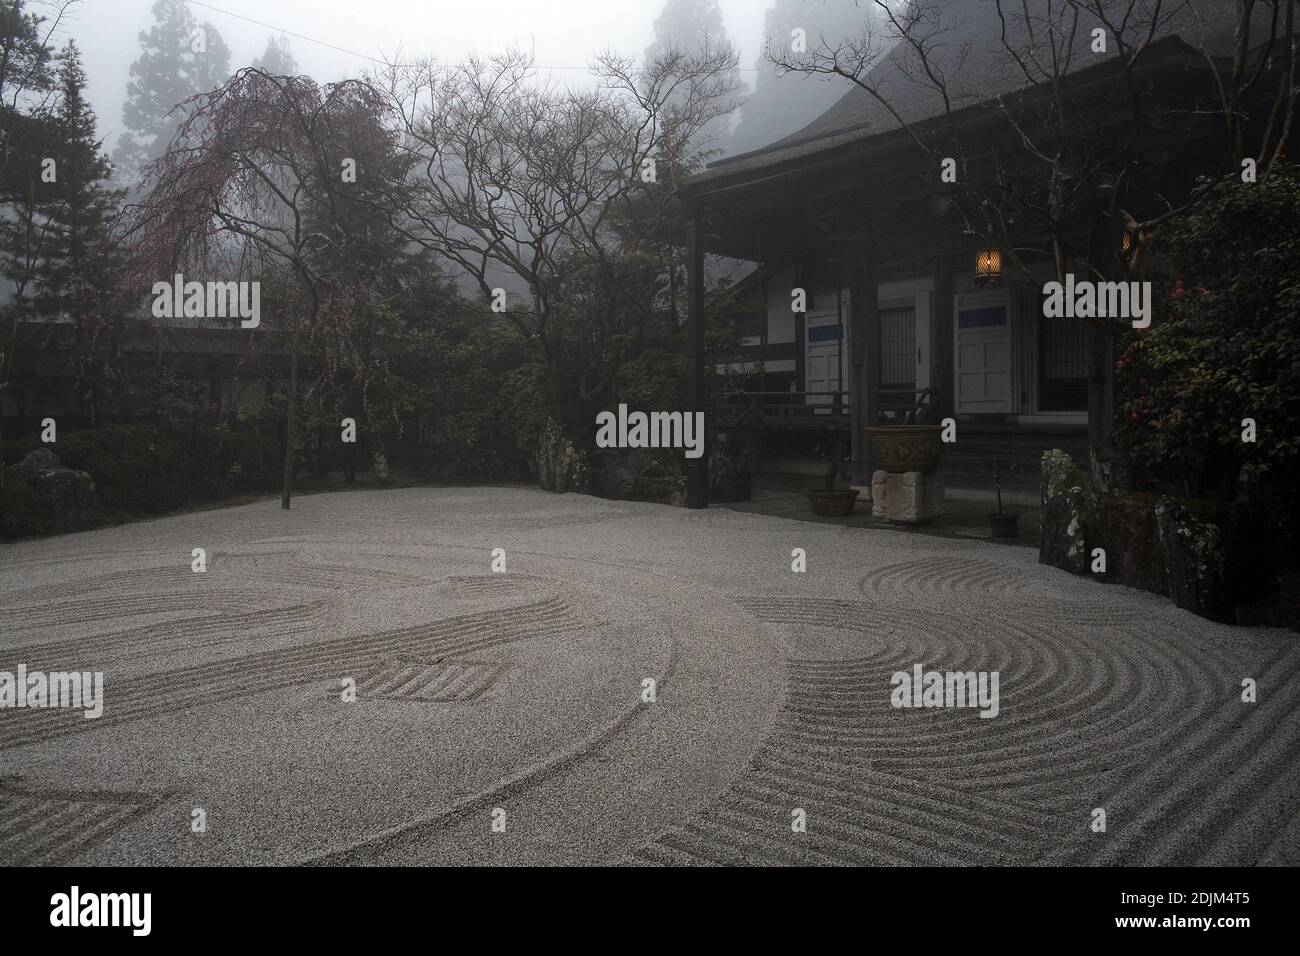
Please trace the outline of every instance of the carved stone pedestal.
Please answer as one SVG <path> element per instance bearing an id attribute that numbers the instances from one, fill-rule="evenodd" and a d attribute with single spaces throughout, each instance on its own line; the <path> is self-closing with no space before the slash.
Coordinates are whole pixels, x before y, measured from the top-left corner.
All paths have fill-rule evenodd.
<path id="1" fill-rule="evenodd" d="M 925 473 L 918 471 L 895 473 L 878 470 L 872 476 L 872 513 L 874 517 L 906 523 L 919 523 L 930 520 L 942 514 L 944 493 L 943 477 L 940 470 Z"/>

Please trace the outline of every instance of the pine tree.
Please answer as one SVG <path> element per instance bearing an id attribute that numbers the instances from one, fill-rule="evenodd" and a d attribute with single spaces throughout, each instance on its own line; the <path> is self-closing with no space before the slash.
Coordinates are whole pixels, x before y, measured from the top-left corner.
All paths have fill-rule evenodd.
<path id="1" fill-rule="evenodd" d="M 45 252 L 39 275 L 40 310 L 52 314 L 68 314 L 85 302 L 87 285 L 93 285 L 98 266 L 91 258 L 116 208 L 119 194 L 105 187 L 113 168 L 101 149 L 103 142 L 97 135 L 97 117 L 85 98 L 86 79 L 79 50 L 71 40 L 61 53 L 58 75 L 60 98 L 54 121 L 57 134 L 55 182 L 45 185 L 50 240 Z"/>
<path id="2" fill-rule="evenodd" d="M 41 169 L 51 136 L 50 119 L 55 100 L 55 86 L 43 17 L 25 10 L 24 0 L 0 0 L 0 267 L 8 287 L 1 299 L 21 300 L 33 275 L 33 258 L 27 254 L 32 238 L 31 220 Z"/>
<path id="3" fill-rule="evenodd" d="M 52 155 L 57 139 L 53 117 L 57 94 L 45 19 L 24 9 L 24 0 L 0 0 L 0 272 L 5 282 L 0 297 L 0 399 L 8 381 L 8 372 L 16 344 L 19 319 L 31 309 L 31 295 L 45 237 L 42 180 L 46 159 Z"/>
<path id="4" fill-rule="evenodd" d="M 0 190 L 4 190 L 0 199 L 7 203 L 15 193 L 22 192 L 27 179 L 25 167 L 17 172 L 16 178 L 11 178 L 10 160 L 21 147 L 26 126 L 45 112 L 44 96 L 52 90 L 53 82 L 49 67 L 51 55 L 45 43 L 42 28 L 43 18 L 25 9 L 24 0 L 0 0 Z"/>
<path id="5" fill-rule="evenodd" d="M 228 77 L 230 52 L 216 28 L 208 22 L 197 24 L 184 0 L 156 0 L 152 8 L 155 23 L 150 30 L 139 34 L 142 52 L 132 65 L 123 112 L 123 132 L 113 156 L 116 179 L 123 183 L 138 183 L 144 165 L 164 152 L 184 116 L 175 107 L 192 96 L 210 91 L 220 86 Z"/>
<path id="6" fill-rule="evenodd" d="M 20 321 L 30 306 L 25 294 L 34 277 L 35 196 L 49 130 L 49 116 L 54 86 L 49 67 L 51 58 L 41 17 L 25 9 L 24 0 L 0 0 L 0 273 L 5 281 L 0 290 L 0 424 L 4 419 L 19 342 Z M 0 498 L 3 494 L 5 462 L 0 457 Z"/>
<path id="7" fill-rule="evenodd" d="M 36 276 L 35 305 L 38 315 L 62 322 L 71 322 L 74 334 L 73 355 L 78 395 L 94 395 L 104 388 L 105 363 L 99 359 L 109 344 L 107 333 L 112 326 L 115 278 L 119 257 L 104 240 L 121 195 L 107 186 L 113 170 L 97 133 L 97 117 L 85 98 L 86 77 L 77 46 L 70 40 L 60 55 L 58 75 L 59 102 L 54 117 L 54 181 L 41 184 L 45 237 Z"/>
<path id="8" fill-rule="evenodd" d="M 255 59 L 251 65 L 255 68 L 263 70 L 273 75 L 295 75 L 298 71 L 298 64 L 292 52 L 288 38 L 282 34 L 279 38 L 269 36 L 266 49 L 261 57 Z"/>
<path id="9" fill-rule="evenodd" d="M 39 18 L 23 13 L 21 2 L 0 3 L 0 69 L 4 98 L 4 192 L 0 209 L 0 271 L 6 279 L 8 302 L 0 312 L 0 400 L 5 396 L 17 365 L 15 352 L 22 351 L 22 373 L 30 378 L 50 369 L 51 344 L 70 320 L 74 326 L 74 354 L 79 369 L 87 366 L 95 331 L 110 308 L 113 266 L 103 238 L 118 197 L 105 187 L 111 168 L 96 132 L 96 118 L 85 97 L 86 79 L 77 47 L 71 41 L 59 56 L 57 74 L 50 69 L 52 61 Z M 39 335 L 39 339 L 18 335 L 23 326 Z"/>
<path id="10" fill-rule="evenodd" d="M 733 153 L 741 153 L 760 149 L 805 127 L 828 109 L 849 91 L 849 85 L 838 78 L 814 78 L 799 74 L 780 75 L 761 50 L 756 61 L 757 72 L 754 92 L 742 108 L 733 141 Z M 836 3 L 821 0 L 776 0 L 766 13 L 763 42 L 784 49 L 792 42 L 792 31 L 797 28 L 804 30 L 809 49 L 819 46 L 822 36 L 832 45 L 861 36 L 875 14 L 870 4 Z"/>
<path id="11" fill-rule="evenodd" d="M 665 0 L 664 6 L 654 25 L 654 38 L 644 52 L 644 62 L 648 64 L 671 49 L 691 54 L 707 44 L 714 49 L 728 48 L 732 46 L 726 31 L 718 0 Z M 700 148 L 711 151 L 724 149 L 731 134 L 732 117 L 721 117 L 705 126 L 698 137 Z M 730 70 L 725 78 L 739 86 L 738 71 Z"/>

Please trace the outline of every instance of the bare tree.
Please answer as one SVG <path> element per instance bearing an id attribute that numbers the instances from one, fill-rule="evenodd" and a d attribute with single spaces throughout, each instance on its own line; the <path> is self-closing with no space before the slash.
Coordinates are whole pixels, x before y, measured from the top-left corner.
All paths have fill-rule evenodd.
<path id="1" fill-rule="evenodd" d="M 320 86 L 308 77 L 277 76 L 252 67 L 239 72 L 220 89 L 187 102 L 192 108 L 166 153 L 148 168 L 148 196 L 132 213 L 126 233 L 132 245 L 136 288 L 144 289 L 182 266 L 215 269 L 224 281 L 280 276 L 284 314 L 271 317 L 268 326 L 287 333 L 289 377 L 282 507 L 290 508 L 299 399 L 299 358 L 307 336 L 346 337 L 349 326 L 364 312 L 369 288 L 353 254 L 361 240 L 349 226 L 362 202 L 346 169 L 376 169 L 389 160 L 395 146 L 384 99 L 366 83 L 348 81 Z"/>
<path id="2" fill-rule="evenodd" d="M 1099 277 L 1111 270 L 1084 243 L 1100 198 L 1103 216 L 1121 233 L 1128 232 L 1126 267 L 1140 273 L 1144 249 L 1160 225 L 1189 208 L 1243 158 L 1250 124 L 1259 132 L 1260 177 L 1285 153 L 1296 103 L 1293 0 L 1240 0 L 1226 14 L 1221 0 L 990 0 L 988 15 L 997 20 L 997 51 L 1013 81 L 991 90 L 964 83 L 963 69 L 973 57 L 944 4 L 935 0 L 863 0 L 878 12 L 861 36 L 843 44 L 821 40 L 805 53 L 769 52 L 769 59 L 782 70 L 843 77 L 877 103 L 935 165 L 924 167 L 927 177 L 945 157 L 955 158 L 962 175 L 949 195 L 967 232 L 1003 246 L 1016 266 L 1028 274 L 1025 256 L 1048 254 L 1059 277 L 1076 267 Z M 1156 43 L 1175 31 L 1207 68 L 1217 101 L 1214 110 L 1169 102 L 1145 73 Z M 1190 140 L 1218 133 L 1225 149 L 1208 163 L 1213 176 L 1177 198 L 1163 194 L 1170 138 Z M 1110 97 L 1099 103 L 1095 90 L 1084 94 L 1072 80 L 1080 68 L 1104 62 L 1103 51 L 1116 66 Z M 1003 137 L 964 132 L 962 111 L 979 103 L 998 116 Z M 1246 113 L 1245 102 L 1272 66 L 1276 91 L 1268 118 Z M 934 107 L 918 120 L 903 104 L 914 97 L 916 86 Z M 1047 245 L 1023 245 L 1037 234 Z M 1228 69 L 1221 66 L 1224 52 L 1230 53 Z"/>
<path id="3" fill-rule="evenodd" d="M 862 0 L 876 12 L 861 35 L 848 43 L 820 41 L 803 53 L 769 51 L 769 59 L 782 70 L 842 77 L 863 93 L 924 157 L 916 175 L 936 189 L 943 160 L 954 160 L 959 175 L 940 195 L 965 233 L 1000 248 L 1027 278 L 1034 263 L 1050 262 L 1059 280 L 1074 272 L 1102 280 L 1142 276 L 1148 248 L 1162 225 L 1188 211 L 1227 175 L 1239 173 L 1248 147 L 1256 145 L 1257 176 L 1264 177 L 1285 155 L 1296 105 L 1294 0 L 993 0 L 966 14 L 992 18 L 992 50 L 974 50 L 951 5 L 937 0 Z M 1094 463 L 1109 457 L 1111 342 L 1128 324 L 1113 317 L 1086 317 L 1091 328 L 1089 414 Z M 1186 182 L 1186 153 L 1195 148 L 1203 178 Z M 1189 82 L 1203 84 L 1201 90 L 1178 89 Z"/>
<path id="4" fill-rule="evenodd" d="M 414 159 L 395 223 L 406 237 L 442 255 L 461 270 L 488 301 L 504 281 L 527 290 L 525 301 L 513 303 L 506 315 L 545 366 L 557 415 L 574 436 L 580 413 L 563 414 L 565 406 L 582 408 L 605 398 L 622 363 L 637 352 L 646 324 L 661 301 L 647 290 L 659 276 L 635 258 L 674 219 L 678 177 L 700 159 L 693 144 L 701 130 L 731 109 L 733 51 L 705 47 L 693 55 L 670 49 L 658 54 L 640 71 L 631 59 L 608 54 L 597 60 L 595 89 L 567 89 L 539 80 L 527 55 L 512 53 L 448 68 L 429 61 L 388 70 L 382 80 Z M 584 343 L 591 357 L 573 379 L 564 352 L 575 344 L 559 327 L 567 310 L 585 310 Z M 576 276 L 586 276 L 585 294 L 577 292 Z"/>

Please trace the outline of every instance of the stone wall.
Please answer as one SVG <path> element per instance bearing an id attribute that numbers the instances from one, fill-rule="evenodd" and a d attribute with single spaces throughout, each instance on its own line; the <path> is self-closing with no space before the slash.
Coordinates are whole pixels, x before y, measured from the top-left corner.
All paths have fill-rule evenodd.
<path id="1" fill-rule="evenodd" d="M 1040 491 L 1041 504 L 1039 561 L 1075 573 L 1171 597 L 1176 605 L 1213 620 L 1236 624 L 1238 605 L 1260 596 L 1275 575 L 1269 548 L 1260 544 L 1267 535 L 1262 516 L 1251 513 L 1244 503 L 1211 502 L 1145 494 L 1117 494 L 1096 485 L 1065 453 L 1055 449 L 1042 455 Z M 1097 570 L 1094 549 L 1104 550 L 1104 570 Z"/>

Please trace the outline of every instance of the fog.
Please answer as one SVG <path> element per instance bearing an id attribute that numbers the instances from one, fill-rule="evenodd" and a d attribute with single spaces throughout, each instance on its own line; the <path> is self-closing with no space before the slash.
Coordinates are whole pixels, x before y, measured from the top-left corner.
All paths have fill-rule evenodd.
<path id="1" fill-rule="evenodd" d="M 246 66 L 264 51 L 269 37 L 285 35 L 302 72 L 324 82 L 357 75 L 378 60 L 430 55 L 452 63 L 469 52 L 489 53 L 515 47 L 533 51 L 537 64 L 568 82 L 585 82 L 592 59 L 605 48 L 639 57 L 654 37 L 654 22 L 663 10 L 664 0 L 548 0 L 483 0 L 473 3 L 453 3 L 442 0 L 220 0 L 212 4 L 188 0 L 194 19 L 214 25 L 231 51 L 230 71 Z M 121 114 L 130 67 L 140 52 L 138 34 L 152 25 L 151 0 L 81 0 L 69 7 L 60 31 L 82 47 L 91 101 L 109 152 L 122 129 Z M 774 0 L 718 0 L 728 37 L 738 50 L 741 80 L 752 91 L 760 72 L 773 73 L 771 66 L 759 65 L 765 18 Z M 860 17 L 851 0 L 781 0 L 784 7 L 803 7 L 813 21 L 829 11 Z M 740 151 L 756 148 L 777 135 L 750 129 L 734 147 Z M 835 98 L 837 86 L 789 77 L 785 83 L 824 87 L 823 100 Z M 32 6 L 52 15 L 60 4 L 48 2 Z M 812 117 L 791 118 L 790 126 L 801 125 Z"/>

